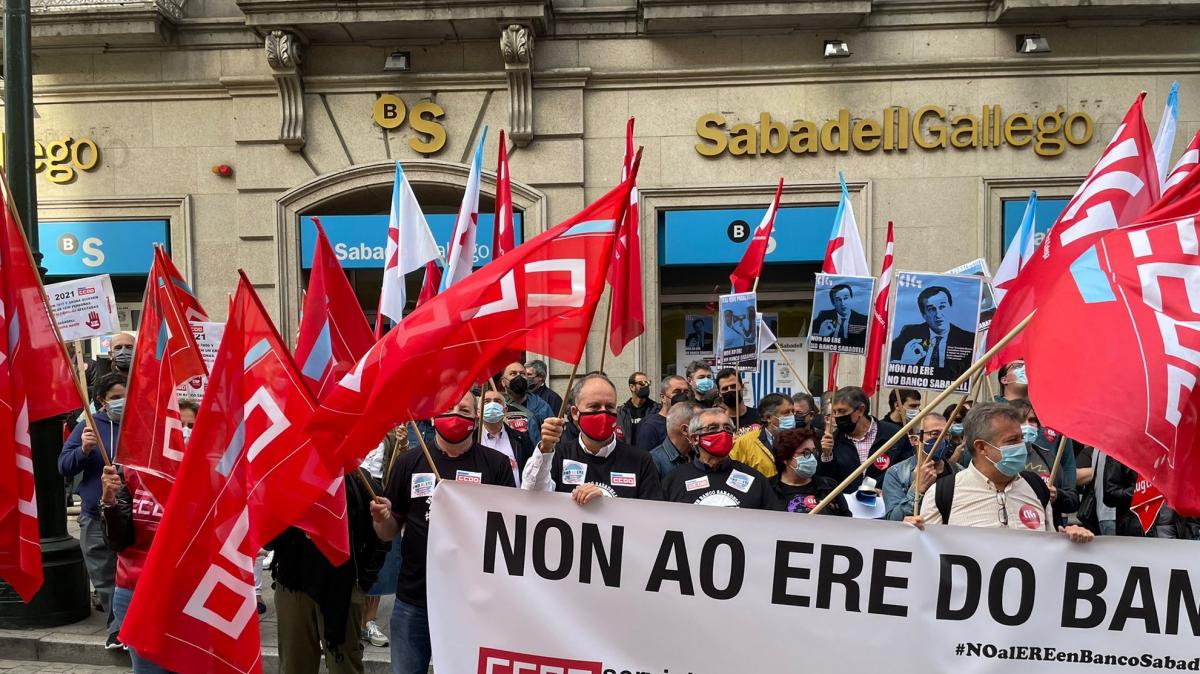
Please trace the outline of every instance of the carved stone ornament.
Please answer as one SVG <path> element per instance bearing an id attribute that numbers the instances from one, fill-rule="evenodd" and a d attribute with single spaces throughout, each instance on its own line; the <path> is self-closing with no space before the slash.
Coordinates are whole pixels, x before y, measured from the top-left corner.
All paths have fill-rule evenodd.
<path id="1" fill-rule="evenodd" d="M 272 68 L 279 94 L 281 113 L 281 123 L 278 141 L 292 151 L 300 151 L 306 143 L 305 130 L 305 115 L 301 66 L 302 60 L 301 43 L 295 34 L 280 30 L 273 30 L 266 36 L 265 43 L 267 63 Z"/>
<path id="2" fill-rule="evenodd" d="M 510 131 L 509 136 L 517 146 L 525 147 L 533 140 L 533 108 L 532 75 L 533 35 L 531 28 L 525 25 L 513 24 L 503 30 L 500 45 L 507 76 L 510 104 Z"/>

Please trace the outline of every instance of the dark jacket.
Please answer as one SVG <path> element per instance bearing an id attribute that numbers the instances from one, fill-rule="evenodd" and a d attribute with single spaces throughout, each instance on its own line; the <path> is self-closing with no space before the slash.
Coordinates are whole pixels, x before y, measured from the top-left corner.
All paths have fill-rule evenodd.
<path id="1" fill-rule="evenodd" d="M 82 501 L 82 512 L 92 517 L 99 517 L 98 502 L 102 491 L 100 479 L 103 471 L 104 463 L 98 447 L 85 456 L 82 449 L 82 434 L 87 425 L 83 422 L 75 427 L 60 453 L 58 460 L 58 470 L 64 477 L 71 478 L 82 475 L 76 490 Z M 100 442 L 109 454 L 112 460 L 116 461 L 117 449 L 120 431 L 120 423 L 112 421 L 103 410 L 93 414 Z"/>
<path id="2" fill-rule="evenodd" d="M 829 478 L 839 483 L 852 473 L 861 463 L 856 447 L 849 436 L 835 431 L 834 438 L 833 458 L 830 462 L 819 461 L 817 475 Z M 864 475 L 877 480 L 877 486 L 881 487 L 883 475 L 889 467 L 905 459 L 900 444 L 895 444 L 883 456 L 867 469 Z M 872 453 L 885 443 L 900 430 L 898 426 L 884 420 L 874 419 L 878 426 L 876 436 L 871 448 Z M 855 491 L 862 480 L 861 477 L 848 486 L 847 491 Z"/>
<path id="3" fill-rule="evenodd" d="M 563 399 L 555 392 L 547 386 L 544 385 L 536 389 L 531 389 L 529 393 L 543 400 L 551 409 L 556 416 L 562 407 Z"/>
<path id="4" fill-rule="evenodd" d="M 975 334 L 951 324 L 946 336 L 946 345 L 944 361 L 940 367 L 933 361 L 934 379 L 954 380 L 967 370 L 973 360 L 975 339 Z M 924 343 L 930 341 L 930 330 L 925 323 L 904 326 L 893 341 L 891 360 L 900 361 L 908 343 L 916 339 Z"/>
<path id="5" fill-rule="evenodd" d="M 1053 513 L 1057 524 L 1063 523 L 1066 514 L 1078 512 L 1080 503 L 1080 496 L 1075 484 L 1067 484 L 1065 472 L 1061 466 L 1054 480 L 1054 486 L 1057 491 L 1057 497 L 1053 504 Z M 1051 451 L 1034 443 L 1026 443 L 1031 459 L 1035 456 L 1043 462 L 1048 470 L 1052 467 L 1057 451 Z M 1042 479 L 1046 479 L 1044 473 Z"/>
<path id="6" fill-rule="evenodd" d="M 344 656 L 339 650 L 346 633 L 353 588 L 355 584 L 364 592 L 368 591 L 376 580 L 390 546 L 376 536 L 369 508 L 370 497 L 358 476 L 351 473 L 346 476 L 347 518 L 350 530 L 350 560 L 338 567 L 333 566 L 303 531 L 294 527 L 288 528 L 268 545 L 275 553 L 273 576 L 276 583 L 286 589 L 305 593 L 319 606 L 324 623 L 322 638 L 329 649 L 339 659 Z M 382 485 L 363 470 L 358 470 L 359 475 L 371 482 L 376 493 L 382 493 Z"/>
<path id="7" fill-rule="evenodd" d="M 635 408 L 629 400 L 619 406 L 617 411 L 618 423 L 622 439 L 629 444 L 636 445 L 638 429 L 648 416 L 658 413 L 660 404 L 647 400 L 644 408 Z M 635 417 L 635 410 L 644 413 L 639 417 Z"/>
<path id="8" fill-rule="evenodd" d="M 1137 516 L 1130 508 L 1137 480 L 1137 472 L 1118 461 L 1110 454 L 1106 459 L 1103 480 L 1104 504 L 1116 509 L 1116 534 L 1120 536 L 1133 536 L 1140 537 L 1145 535 Z"/>
<path id="9" fill-rule="evenodd" d="M 531 441 L 527 432 L 521 432 L 514 429 L 506 424 L 501 423 L 502 431 L 506 436 L 513 452 L 518 465 L 518 472 L 523 472 L 525 465 L 531 456 L 534 450 L 534 446 Z M 485 427 L 481 426 L 481 433 L 487 432 Z"/>

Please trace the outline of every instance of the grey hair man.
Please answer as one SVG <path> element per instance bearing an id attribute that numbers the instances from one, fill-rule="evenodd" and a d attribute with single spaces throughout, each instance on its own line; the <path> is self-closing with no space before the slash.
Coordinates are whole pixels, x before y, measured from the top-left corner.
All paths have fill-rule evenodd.
<path id="1" fill-rule="evenodd" d="M 698 404 L 690 400 L 685 400 L 671 406 L 665 421 L 666 437 L 660 445 L 654 448 L 650 453 L 661 478 L 665 478 L 679 466 L 690 461 L 693 453 L 692 446 L 688 439 L 690 422 L 701 409 Z"/>
<path id="2" fill-rule="evenodd" d="M 562 407 L 562 398 L 547 385 L 548 369 L 546 363 L 541 360 L 532 360 L 524 364 L 525 375 L 529 385 L 529 393 L 542 399 L 556 414 Z"/>
<path id="3" fill-rule="evenodd" d="M 664 479 L 663 496 L 666 501 L 692 504 L 770 510 L 777 509 L 777 500 L 765 477 L 755 469 L 730 458 L 733 445 L 734 424 L 728 414 L 721 407 L 700 410 L 689 422 L 689 440 L 693 447 L 695 456 L 691 461 L 678 466 Z"/>

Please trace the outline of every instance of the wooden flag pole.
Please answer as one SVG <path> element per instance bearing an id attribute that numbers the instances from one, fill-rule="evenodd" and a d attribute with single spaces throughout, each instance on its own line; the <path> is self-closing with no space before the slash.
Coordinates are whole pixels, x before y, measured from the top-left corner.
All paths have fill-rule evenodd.
<path id="1" fill-rule="evenodd" d="M 425 457 L 439 482 L 443 479 L 433 459 L 429 449 L 421 433 L 419 428 L 414 421 L 410 422 L 415 433 L 418 439 Z"/>
<path id="2" fill-rule="evenodd" d="M 978 394 L 981 380 L 986 377 L 986 372 L 982 371 L 975 378 L 968 391 L 958 402 L 951 414 L 950 418 L 946 420 L 946 424 L 939 434 L 933 446 L 936 448 L 944 439 L 953 419 L 957 418 L 959 413 L 968 399 L 975 400 Z M 915 489 L 922 469 L 929 461 L 930 457 L 924 451 L 923 441 L 917 448 L 917 464 L 914 474 L 913 488 Z M 919 490 L 915 491 L 913 516 L 919 515 L 920 503 L 923 495 Z"/>
<path id="3" fill-rule="evenodd" d="M 401 426 L 404 430 L 405 435 L 402 448 L 399 438 L 397 436 L 396 445 L 393 449 L 392 455 L 383 478 L 381 482 L 386 488 L 390 480 L 391 475 L 394 468 L 394 464 L 400 453 L 409 449 L 407 426 Z"/>
<path id="4" fill-rule="evenodd" d="M 105 466 L 112 465 L 109 451 L 104 442 L 92 415 L 90 397 L 87 391 L 82 350 L 82 342 L 74 342 L 75 349 L 76 373 L 75 384 L 83 403 L 83 408 L 85 415 L 85 422 L 96 436 L 98 448 Z"/>
<path id="5" fill-rule="evenodd" d="M 805 373 L 800 372 L 793 364 L 785 352 L 778 339 L 775 344 L 778 353 L 782 358 L 787 366 L 792 370 L 799 384 L 806 394 L 811 396 L 812 394 L 804 380 Z"/>
<path id="6" fill-rule="evenodd" d="M 920 410 L 917 416 L 907 422 L 901 429 L 869 456 L 809 513 L 818 514 L 865 472 L 877 459 L 889 450 L 915 426 L 921 418 L 943 403 L 960 386 L 982 369 L 990 359 L 1026 328 L 1036 315 L 1036 309 L 1032 311 L 1001 340 L 965 371 L 941 393 Z"/>
<path id="7" fill-rule="evenodd" d="M 361 469 L 355 469 L 353 472 L 359 479 L 370 495 L 372 501 L 373 501 L 379 498 L 369 481 L 362 473 Z"/>
<path id="8" fill-rule="evenodd" d="M 1067 438 L 1065 434 L 1061 434 L 1060 437 L 1056 455 L 1053 466 L 1051 468 L 1051 473 L 1048 486 L 1053 486 L 1059 471 L 1062 459 L 1064 454 Z"/>
<path id="9" fill-rule="evenodd" d="M 566 395 L 563 396 L 563 401 L 557 416 L 564 419 L 566 418 L 566 410 L 571 401 L 571 392 L 574 381 L 576 377 L 579 365 L 578 361 L 582 360 L 582 355 L 573 366 L 567 384 L 565 391 Z"/>
<path id="10" fill-rule="evenodd" d="M 606 318 L 603 336 L 603 341 L 601 353 L 601 358 L 598 372 L 605 373 L 605 367 L 606 357 L 609 351 L 609 345 L 611 321 L 612 303 L 612 294 L 610 289 L 608 296 L 608 306 L 606 312 Z"/>

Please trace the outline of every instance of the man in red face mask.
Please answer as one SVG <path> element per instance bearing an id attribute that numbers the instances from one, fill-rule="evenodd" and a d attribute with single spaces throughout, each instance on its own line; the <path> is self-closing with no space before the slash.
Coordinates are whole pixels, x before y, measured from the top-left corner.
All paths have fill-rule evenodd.
<path id="1" fill-rule="evenodd" d="M 689 440 L 698 451 L 691 462 L 681 465 L 668 475 L 663 484 L 664 497 L 667 501 L 704 505 L 771 510 L 777 509 L 775 494 L 761 473 L 746 465 L 729 458 L 733 445 L 734 424 L 728 414 L 719 408 L 700 411 L 689 423 Z"/>
<path id="2" fill-rule="evenodd" d="M 426 556 L 430 502 L 439 479 L 513 487 L 515 482 L 509 458 L 500 452 L 475 443 L 473 434 L 476 424 L 476 399 L 469 391 L 451 410 L 433 420 L 437 440 L 429 450 L 436 467 L 431 467 L 423 452 L 411 450 L 402 453 L 395 459 L 385 498 L 378 498 L 370 505 L 375 531 L 382 541 L 391 541 L 404 528 L 400 551 L 402 559 L 390 629 L 392 671 L 404 674 L 423 674 L 429 670 L 431 655 L 426 598 Z"/>
<path id="3" fill-rule="evenodd" d="M 565 421 L 551 416 L 542 426 L 540 448 L 527 462 L 522 477 L 522 488 L 527 490 L 569 492 L 577 503 L 582 505 L 599 496 L 618 496 L 627 498 L 660 499 L 660 485 L 658 472 L 648 452 L 617 438 L 617 395 L 615 387 L 608 378 L 600 374 L 589 374 L 578 381 L 573 388 L 570 415 L 581 432 L 576 442 L 561 442 Z"/>

